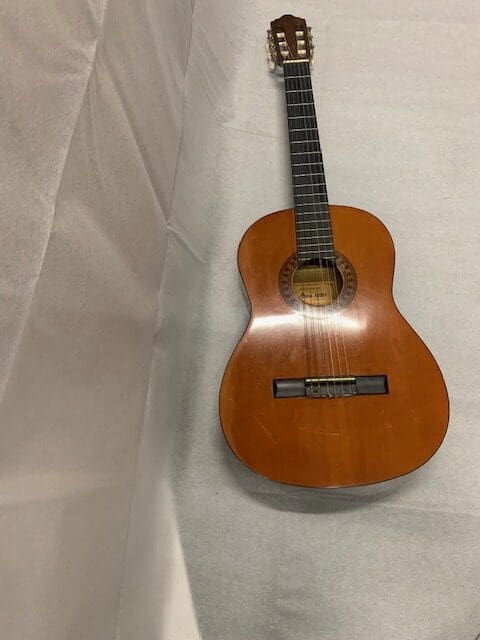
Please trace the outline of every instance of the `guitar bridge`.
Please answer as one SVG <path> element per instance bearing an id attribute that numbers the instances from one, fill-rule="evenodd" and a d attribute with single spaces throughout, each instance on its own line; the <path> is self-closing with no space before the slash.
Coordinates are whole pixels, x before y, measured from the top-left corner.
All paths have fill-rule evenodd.
<path id="1" fill-rule="evenodd" d="M 273 379 L 273 394 L 275 398 L 296 398 L 300 397 L 317 398 L 333 398 L 346 397 L 360 395 L 367 395 L 388 394 L 388 381 L 386 375 L 374 375 L 370 376 L 336 376 L 307 378 Z"/>

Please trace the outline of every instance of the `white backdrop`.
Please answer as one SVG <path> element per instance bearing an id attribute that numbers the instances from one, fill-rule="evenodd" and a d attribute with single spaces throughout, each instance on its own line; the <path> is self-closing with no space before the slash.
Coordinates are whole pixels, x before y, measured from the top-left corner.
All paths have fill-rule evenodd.
<path id="1" fill-rule="evenodd" d="M 1 229 L 0 396 L 0 637 L 9 640 L 151 640 L 351 640 L 473 640 L 480 631 L 479 574 L 480 483 L 478 417 L 479 197 L 480 8 L 472 1 L 420 0 L 395 5 L 386 0 L 262 1 L 179 0 L 99 1 L 6 0 L 0 9 L 3 60 L 0 72 Z M 451 401 L 451 426 L 441 450 L 425 467 L 404 479 L 368 488 L 329 492 L 288 488 L 255 476 L 235 460 L 223 442 L 217 418 L 217 392 L 223 369 L 248 317 L 234 260 L 240 235 L 259 215 L 291 205 L 282 82 L 268 74 L 264 61 L 264 34 L 270 20 L 288 11 L 307 18 L 316 39 L 316 62 L 313 78 L 331 202 L 364 208 L 379 216 L 392 232 L 397 248 L 395 294 L 399 307 L 431 348 L 445 374 Z"/>

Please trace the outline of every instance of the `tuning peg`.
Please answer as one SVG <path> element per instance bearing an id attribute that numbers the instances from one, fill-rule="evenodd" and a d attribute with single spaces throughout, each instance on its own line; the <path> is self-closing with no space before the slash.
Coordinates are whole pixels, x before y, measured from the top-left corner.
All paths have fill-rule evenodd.
<path id="1" fill-rule="evenodd" d="M 275 71 L 276 67 L 276 62 L 274 58 L 274 56 L 272 52 L 272 44 L 269 38 L 267 36 L 267 42 L 265 48 L 266 48 L 266 52 L 269 69 L 271 72 Z"/>

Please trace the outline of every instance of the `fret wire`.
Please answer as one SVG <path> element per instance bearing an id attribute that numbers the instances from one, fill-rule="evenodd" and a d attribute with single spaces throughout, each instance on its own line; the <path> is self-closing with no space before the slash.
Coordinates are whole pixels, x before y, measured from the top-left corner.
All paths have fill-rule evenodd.
<path id="1" fill-rule="evenodd" d="M 297 234 L 297 238 L 303 242 L 311 240 L 326 239 L 331 239 L 332 235 L 332 234 L 328 232 L 328 229 L 326 233 L 317 233 L 307 234 L 302 236 Z"/>
<path id="2" fill-rule="evenodd" d="M 309 216 L 311 215 L 315 215 L 319 212 L 304 214 L 297 212 L 297 219 L 300 223 L 314 225 L 317 221 L 319 225 L 320 224 L 330 224 L 330 218 L 327 216 L 321 218 L 317 218 L 315 222 L 310 219 L 302 219 L 302 216 L 305 215 Z"/>
<path id="3" fill-rule="evenodd" d="M 326 223 L 330 223 L 329 213 L 325 211 L 323 212 L 306 212 L 296 211 L 297 215 L 297 220 L 304 224 L 316 224 L 311 220 L 310 216 L 323 216 L 316 218 L 320 224 Z"/>
<path id="4" fill-rule="evenodd" d="M 311 219 L 302 219 L 297 216 L 295 221 L 300 224 L 308 225 L 308 228 L 303 230 L 307 231 L 311 228 L 314 228 L 318 223 L 319 227 L 323 229 L 323 224 L 327 229 L 330 225 L 330 218 L 328 217 L 313 220 Z"/>
<path id="5" fill-rule="evenodd" d="M 293 174 L 292 176 L 293 178 L 302 177 L 317 176 L 321 175 L 323 176 L 324 174 L 320 172 L 313 172 L 311 173 L 307 173 Z M 309 185 L 294 185 L 297 186 L 311 186 Z M 324 183 L 314 183 L 317 184 L 326 184 Z"/>
<path id="6" fill-rule="evenodd" d="M 326 190 L 320 191 L 315 191 L 304 193 L 294 191 L 297 189 L 309 186 L 312 186 L 307 184 L 308 185 L 293 185 L 294 194 L 293 192 L 294 198 L 300 198 L 313 197 L 311 204 L 328 204 L 328 201 L 322 202 L 315 199 L 321 196 L 327 196 Z M 325 186 L 324 184 L 319 186 Z M 314 186 L 316 185 L 311 185 Z"/>
<path id="7" fill-rule="evenodd" d="M 328 232 L 326 233 L 315 234 L 300 236 L 297 233 L 297 239 L 304 244 L 308 241 L 314 241 L 324 240 L 330 242 L 332 239 L 332 234 Z"/>
<path id="8" fill-rule="evenodd" d="M 297 239 L 302 240 L 314 239 L 323 238 L 331 238 L 332 236 L 330 229 L 326 228 L 324 229 L 317 229 L 319 230 L 313 229 L 307 230 L 303 229 L 304 232 L 310 231 L 313 233 L 304 233 L 304 235 L 300 235 L 301 229 L 297 229 Z"/>
<path id="9" fill-rule="evenodd" d="M 332 234 L 328 232 L 328 229 L 325 229 L 326 233 L 307 233 L 305 232 L 310 230 L 303 230 L 304 231 L 304 235 L 299 235 L 296 237 L 298 237 L 303 240 L 325 238 L 331 237 Z M 301 232 L 302 231 L 301 229 L 297 230 L 297 234 Z M 318 231 L 314 229 L 313 229 L 310 231 Z"/>
<path id="10" fill-rule="evenodd" d="M 299 210 L 296 211 L 299 217 L 299 219 L 304 216 L 306 216 L 308 221 L 308 216 L 319 216 L 321 215 L 325 217 L 320 220 L 326 219 L 324 220 L 327 220 L 329 215 L 329 211 L 328 210 L 322 211 L 317 210 L 309 211 L 297 211 Z M 302 206 L 298 203 L 295 208 L 296 210 L 298 206 Z"/>
<path id="11" fill-rule="evenodd" d="M 301 102 L 299 103 L 288 103 L 287 106 L 296 106 L 313 105 L 314 107 L 314 102 Z"/>
<path id="12" fill-rule="evenodd" d="M 329 210 L 327 209 L 323 211 L 315 209 L 315 208 L 311 211 L 297 211 L 297 212 L 300 216 L 303 215 L 310 215 L 325 214 L 329 214 Z M 308 203 L 308 204 L 297 203 L 295 208 L 307 206 L 314 206 L 312 202 L 312 204 Z"/>
<path id="13" fill-rule="evenodd" d="M 296 216 L 296 222 L 301 225 L 305 225 L 307 226 L 301 230 L 305 231 L 309 231 L 311 229 L 315 229 L 317 224 L 319 229 L 324 230 L 324 228 L 328 229 L 331 223 L 330 218 L 328 217 L 313 220 L 313 219 L 302 219 Z"/>
<path id="14" fill-rule="evenodd" d="M 331 237 L 327 240 L 324 238 L 316 238 L 314 237 L 310 238 L 311 242 L 303 243 L 297 236 L 297 240 L 299 248 L 303 250 L 307 250 L 313 247 L 322 247 L 329 246 L 333 247 L 334 243 Z"/>
<path id="15" fill-rule="evenodd" d="M 309 184 L 294 184 L 293 186 L 294 190 L 302 188 L 319 186 L 321 186 L 319 187 L 326 186 L 324 182 L 312 182 Z M 316 195 L 320 193 L 321 194 L 325 194 L 326 196 L 326 191 L 321 191 L 319 192 L 312 192 L 312 194 Z M 297 195 L 299 195 L 303 196 L 304 195 L 310 195 L 308 194 L 303 194 L 301 193 Z"/>
<path id="16" fill-rule="evenodd" d="M 326 191 L 322 192 L 310 193 L 295 193 L 294 191 L 294 199 L 297 198 L 313 198 L 309 204 L 313 205 L 318 204 L 323 206 L 324 205 L 329 205 L 328 201 L 322 201 L 318 200 L 318 196 L 327 196 L 327 195 Z M 303 204 L 305 203 L 300 203 Z"/>
<path id="17" fill-rule="evenodd" d="M 303 218 L 302 220 L 302 214 L 300 213 L 297 217 L 297 221 L 304 224 L 315 225 L 316 223 L 321 224 L 330 224 L 330 218 L 327 216 L 319 218 L 315 218 L 317 219 L 313 220 L 310 218 Z M 313 214 L 307 214 L 308 216 L 313 215 L 317 215 L 312 213 Z"/>
<path id="18" fill-rule="evenodd" d="M 326 206 L 328 211 L 329 208 L 328 203 L 320 202 L 311 202 L 309 203 L 298 203 L 298 206 L 305 207 L 314 207 L 317 205 L 319 205 L 323 207 Z"/>
<path id="19" fill-rule="evenodd" d="M 303 244 L 303 246 L 302 248 L 312 247 L 325 246 L 329 245 L 333 245 L 333 242 L 329 241 L 327 242 L 322 242 L 317 244 L 313 243 Z"/>
<path id="20" fill-rule="evenodd" d="M 330 224 L 330 219 L 323 219 L 319 221 L 303 221 L 303 223 L 310 225 L 299 229 L 300 232 L 320 231 L 324 231 L 329 230 Z M 296 219 L 296 223 L 297 222 L 301 224 L 302 222 L 301 220 Z M 318 223 L 318 227 L 316 226 Z"/>
<path id="21" fill-rule="evenodd" d="M 311 253 L 315 254 L 315 252 L 324 253 L 328 252 L 329 253 L 335 253 L 334 247 L 330 244 L 326 245 L 319 244 L 315 249 L 316 249 L 316 251 L 308 248 L 304 249 L 300 248 L 297 249 L 297 253 L 299 253 L 304 254 L 312 258 Z M 324 256 L 322 257 L 326 257 L 328 256 Z"/>

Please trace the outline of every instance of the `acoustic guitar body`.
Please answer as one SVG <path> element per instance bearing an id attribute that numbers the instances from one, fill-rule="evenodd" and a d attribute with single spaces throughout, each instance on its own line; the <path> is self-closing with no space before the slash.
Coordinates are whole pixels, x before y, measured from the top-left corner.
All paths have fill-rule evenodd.
<path id="1" fill-rule="evenodd" d="M 426 346 L 398 311 L 392 296 L 394 249 L 390 235 L 384 225 L 370 213 L 349 207 L 330 206 L 331 223 L 335 240 L 336 270 L 316 264 L 299 267 L 296 260 L 295 221 L 293 209 L 277 212 L 260 219 L 247 230 L 240 244 L 238 255 L 239 269 L 251 303 L 251 315 L 247 328 L 226 367 L 220 393 L 220 417 L 225 438 L 236 456 L 255 472 L 279 482 L 310 487 L 344 487 L 379 482 L 405 474 L 424 464 L 439 447 L 446 433 L 449 409 L 447 391 L 439 368 Z"/>

